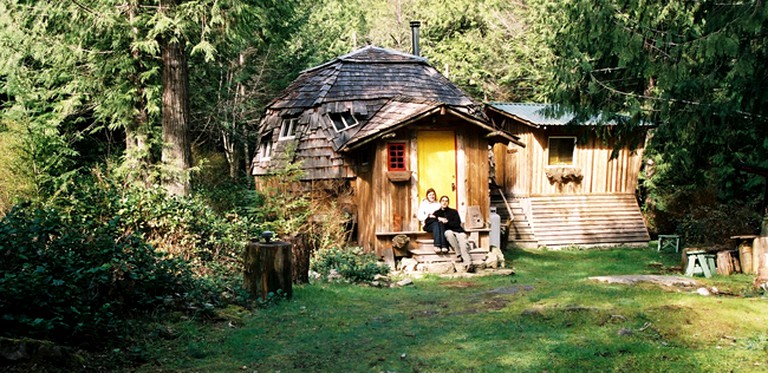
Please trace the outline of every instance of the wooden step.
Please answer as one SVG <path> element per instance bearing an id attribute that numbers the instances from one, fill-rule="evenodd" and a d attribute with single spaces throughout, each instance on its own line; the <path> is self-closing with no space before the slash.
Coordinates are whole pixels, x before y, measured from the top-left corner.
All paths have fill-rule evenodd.
<path id="1" fill-rule="evenodd" d="M 414 259 L 421 263 L 455 262 L 460 262 L 461 260 L 460 256 L 452 249 L 446 253 L 436 253 L 433 248 L 433 242 L 430 238 L 429 240 L 417 240 L 416 244 L 410 251 Z M 483 263 L 488 255 L 488 249 L 477 247 L 469 251 L 472 262 L 475 264 Z"/>

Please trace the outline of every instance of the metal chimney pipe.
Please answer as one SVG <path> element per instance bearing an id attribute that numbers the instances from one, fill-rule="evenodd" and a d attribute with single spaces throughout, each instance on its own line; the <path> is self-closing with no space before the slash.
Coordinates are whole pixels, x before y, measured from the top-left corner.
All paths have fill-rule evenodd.
<path id="1" fill-rule="evenodd" d="M 412 33 L 412 39 L 413 55 L 418 56 L 420 56 L 419 43 L 419 30 L 421 23 L 420 21 L 411 21 L 410 24 L 411 29 Z"/>

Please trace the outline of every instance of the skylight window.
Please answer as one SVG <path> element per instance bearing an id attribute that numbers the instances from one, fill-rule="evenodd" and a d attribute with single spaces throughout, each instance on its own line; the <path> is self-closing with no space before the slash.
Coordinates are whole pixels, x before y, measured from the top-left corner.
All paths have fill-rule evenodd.
<path id="1" fill-rule="evenodd" d="M 298 121 L 298 118 L 286 118 L 282 120 L 282 121 L 279 139 L 280 140 L 292 139 L 295 138 L 295 133 Z"/>
<path id="2" fill-rule="evenodd" d="M 332 122 L 337 132 L 340 132 L 355 126 L 359 123 L 356 117 L 352 115 L 350 111 L 344 111 L 346 112 L 334 113 L 327 113 Z"/>

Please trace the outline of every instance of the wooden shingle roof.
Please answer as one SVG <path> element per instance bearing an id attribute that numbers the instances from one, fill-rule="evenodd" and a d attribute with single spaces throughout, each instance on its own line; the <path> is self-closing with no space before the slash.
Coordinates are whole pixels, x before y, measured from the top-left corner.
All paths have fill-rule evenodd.
<path id="1" fill-rule="evenodd" d="M 503 140 L 519 143 L 518 139 L 493 127 L 481 110 L 481 106 L 419 56 L 373 46 L 367 46 L 305 71 L 267 106 L 267 111 L 260 124 L 259 143 L 269 140 L 273 144 L 271 156 L 254 159 L 253 175 L 263 175 L 291 161 L 301 161 L 306 180 L 354 177 L 354 157 L 351 152 L 395 130 L 431 115 L 447 113 L 459 118 L 462 123 L 477 126 L 490 141 Z M 357 123 L 340 129 L 337 118 L 335 124 L 332 115 L 342 113 L 352 115 Z M 294 136 L 281 136 L 282 125 L 287 118 L 296 118 Z"/>
<path id="2" fill-rule="evenodd" d="M 279 96 L 270 103 L 268 109 L 308 108 L 335 101 L 369 100 L 394 97 L 399 95 L 437 101 L 450 105 L 477 105 L 466 94 L 426 62 L 423 58 L 392 50 L 373 46 L 368 46 L 305 71 Z"/>

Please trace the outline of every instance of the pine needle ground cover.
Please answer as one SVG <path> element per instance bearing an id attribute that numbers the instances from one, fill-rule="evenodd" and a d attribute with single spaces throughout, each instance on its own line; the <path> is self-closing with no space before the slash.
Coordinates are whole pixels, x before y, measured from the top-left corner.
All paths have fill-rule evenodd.
<path id="1" fill-rule="evenodd" d="M 295 287 L 293 300 L 204 327 L 190 323 L 174 324 L 176 338 L 152 341 L 147 364 L 137 367 L 137 371 L 256 372 L 417 372 L 505 372 L 616 371 L 631 372 L 768 371 L 768 299 L 751 290 L 751 276 L 740 275 L 697 278 L 704 288 L 716 287 L 719 294 L 702 296 L 693 288 L 666 287 L 652 284 L 616 285 L 589 281 L 590 276 L 637 274 L 678 274 L 679 254 L 658 252 L 654 249 L 619 249 L 601 250 L 514 250 L 506 256 L 517 271 L 516 275 L 451 279 L 430 277 L 415 279 L 412 286 L 382 289 L 348 284 L 317 284 Z"/>

